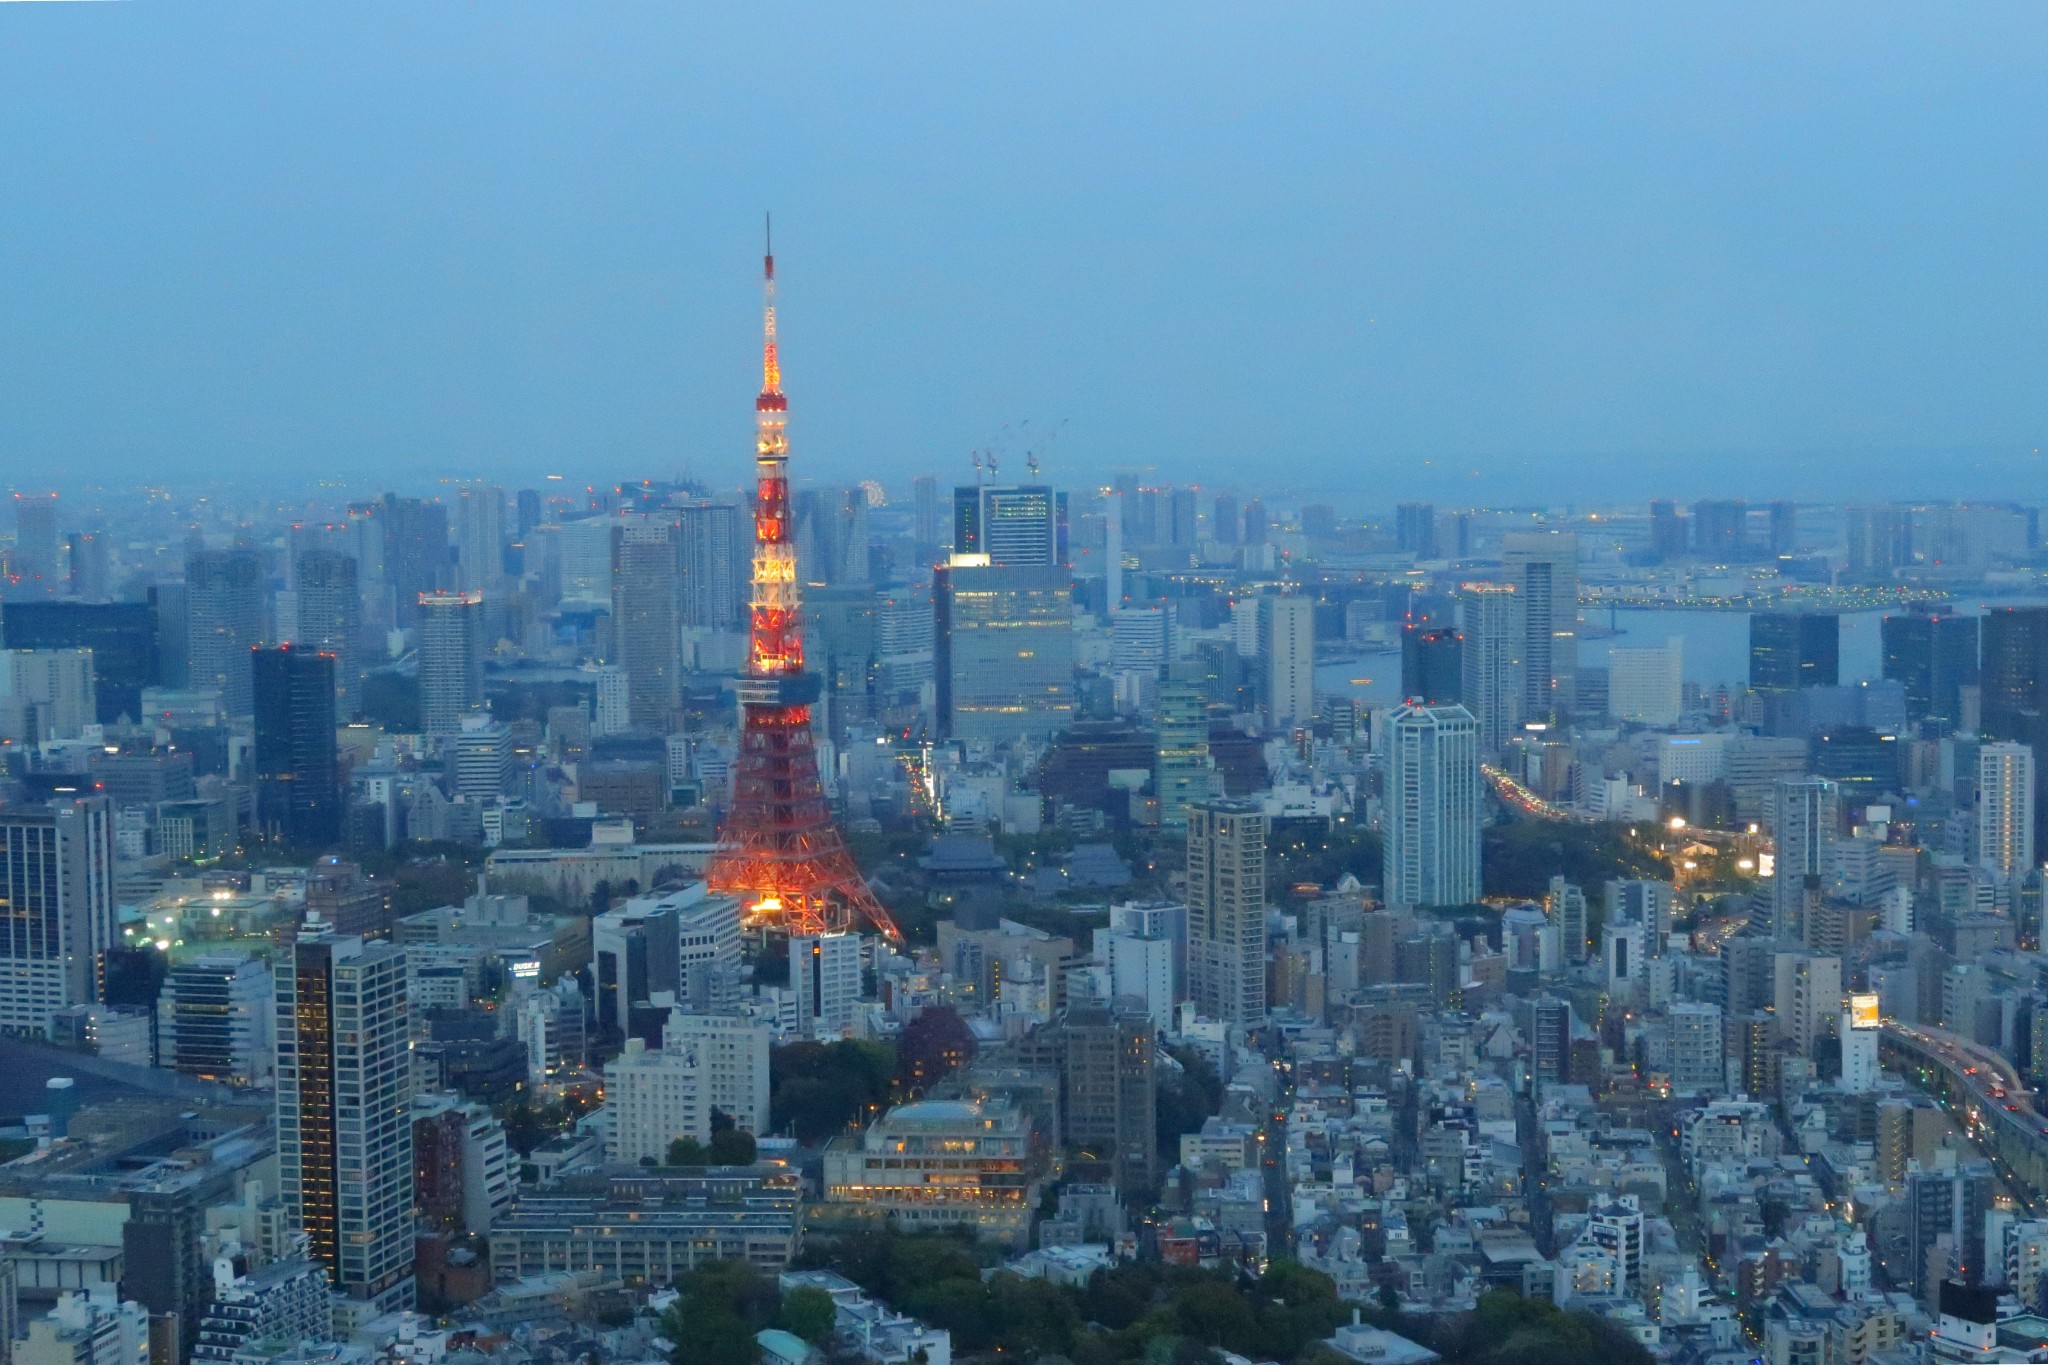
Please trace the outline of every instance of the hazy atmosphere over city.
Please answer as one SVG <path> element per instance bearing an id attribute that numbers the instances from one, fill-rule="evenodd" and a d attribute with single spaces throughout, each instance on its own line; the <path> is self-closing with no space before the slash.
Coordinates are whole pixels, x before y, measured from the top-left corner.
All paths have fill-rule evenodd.
<path id="1" fill-rule="evenodd" d="M 0 4 L 0 1365 L 2048 1365 L 2048 6 L 1847 4 L 721 5 L 587 1 Z"/>
<path id="2" fill-rule="evenodd" d="M 1544 502 L 1711 493 L 1731 475 L 1758 496 L 1829 497 L 1844 466 L 1887 496 L 1988 496 L 2037 473 L 2048 420 L 2046 16 L 2039 6 L 1798 5 L 772 6 L 367 3 L 335 6 L 23 4 L 0 22 L 0 346 L 0 468 L 30 462 L 72 480 L 503 477 L 715 473 L 747 435 L 734 407 L 762 211 L 777 213 L 806 477 L 896 479 L 1064 424 L 1046 468 L 1066 478 L 1167 464 L 1212 483 L 1254 460 L 1281 486 L 1365 495 Z"/>

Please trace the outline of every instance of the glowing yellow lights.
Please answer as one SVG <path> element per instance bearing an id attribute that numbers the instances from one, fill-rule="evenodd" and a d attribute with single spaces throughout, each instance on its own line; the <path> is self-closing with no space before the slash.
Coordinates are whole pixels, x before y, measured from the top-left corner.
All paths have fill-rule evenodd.
<path id="1" fill-rule="evenodd" d="M 1673 816 L 1668 823 L 1668 827 L 1673 831 L 1679 831 L 1685 829 L 1687 822 L 1683 817 Z"/>

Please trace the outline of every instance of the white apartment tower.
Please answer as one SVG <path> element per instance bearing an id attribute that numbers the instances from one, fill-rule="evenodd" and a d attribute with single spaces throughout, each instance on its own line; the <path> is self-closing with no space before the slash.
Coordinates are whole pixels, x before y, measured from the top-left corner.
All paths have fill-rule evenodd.
<path id="1" fill-rule="evenodd" d="M 1463 706 L 1410 705 L 1401 706 L 1387 721 L 1388 748 L 1384 793 L 1384 899 L 1389 906 L 1463 905 L 1476 902 L 1480 895 L 1480 834 L 1483 810 L 1477 722 Z"/>

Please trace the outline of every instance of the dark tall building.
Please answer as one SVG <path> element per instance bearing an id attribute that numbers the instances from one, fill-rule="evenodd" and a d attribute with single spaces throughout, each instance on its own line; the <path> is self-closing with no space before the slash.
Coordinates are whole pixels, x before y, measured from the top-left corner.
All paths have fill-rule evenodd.
<path id="1" fill-rule="evenodd" d="M 1396 528 L 1397 548 L 1422 560 L 1440 559 L 1436 530 L 1436 510 L 1433 505 L 1424 503 L 1404 503 L 1396 507 Z"/>
<path id="2" fill-rule="evenodd" d="M 1226 493 L 1218 493 L 1213 501 L 1210 528 L 1212 540 L 1224 545 L 1235 545 L 1240 541 L 1242 529 L 1239 505 L 1236 496 Z"/>
<path id="3" fill-rule="evenodd" d="M 259 827 L 265 838 L 303 849 L 323 849 L 339 842 L 343 812 L 336 733 L 335 657 L 330 654 L 289 646 L 253 652 L 255 760 Z"/>
<path id="4" fill-rule="evenodd" d="M 1404 699 L 1434 705 L 1456 704 L 1463 701 L 1464 638 L 1461 632 L 1447 628 L 1428 629 L 1411 626 L 1402 631 L 1402 695 Z"/>
<path id="5" fill-rule="evenodd" d="M 158 1189 L 138 1190 L 129 1196 L 129 1216 L 122 1228 L 123 1270 L 120 1287 L 121 1297 L 141 1304 L 178 1339 L 181 1360 L 192 1349 L 206 1304 L 213 1300 L 214 1282 L 202 1242 L 205 1201 L 227 1193 L 218 1178 L 203 1182 L 168 1183 Z"/>
<path id="6" fill-rule="evenodd" d="M 1954 616 L 1940 610 L 1885 616 L 1882 621 L 1882 677 L 1902 683 L 1908 715 L 1914 720 L 1934 719 L 1956 728 L 1963 720 L 1961 689 L 1979 684 L 1979 619 L 1972 616 Z"/>
<path id="7" fill-rule="evenodd" d="M 1774 501 L 1769 506 L 1769 553 L 1774 558 L 1792 555 L 1797 551 L 1798 532 L 1797 505 L 1788 501 Z"/>
<path id="8" fill-rule="evenodd" d="M 1659 563 L 1667 563 L 1682 559 L 1687 551 L 1687 521 L 1673 500 L 1652 500 L 1650 507 L 1650 548 L 1652 560 Z"/>
<path id="9" fill-rule="evenodd" d="M 1267 512 L 1262 500 L 1254 499 L 1245 504 L 1243 511 L 1243 522 L 1244 530 L 1243 543 L 1248 546 L 1257 546 L 1266 544 L 1268 540 L 1268 521 Z"/>
<path id="10" fill-rule="evenodd" d="M 96 720 L 112 724 L 124 716 L 140 720 L 142 689 L 159 684 L 157 618 L 151 605 L 143 603 L 83 603 L 48 600 L 24 600 L 0 604 L 0 646 L 10 649 L 91 648 L 96 688 Z"/>
<path id="11" fill-rule="evenodd" d="M 524 543 L 536 527 L 542 524 L 544 519 L 543 501 L 539 492 L 533 489 L 520 489 L 516 494 L 515 521 L 517 539 Z"/>
<path id="12" fill-rule="evenodd" d="M 1838 686 L 1840 618 L 1837 614 L 1820 612 L 1757 612 L 1750 615 L 1750 687 L 1759 690 Z"/>
<path id="13" fill-rule="evenodd" d="M 419 596 L 450 586 L 452 579 L 448 515 L 442 504 L 387 494 L 378 512 L 383 524 L 384 579 L 394 592 L 399 625 L 410 626 L 417 617 Z"/>
<path id="14" fill-rule="evenodd" d="M 1695 551 L 1702 557 L 1725 562 L 1735 562 L 1747 557 L 1749 549 L 1747 533 L 1747 506 L 1742 500 L 1704 500 L 1693 503 L 1693 538 Z"/>
<path id="15" fill-rule="evenodd" d="M 2048 607 L 2012 607 L 1988 612 L 1982 622 L 1981 684 L 1982 729 L 1992 739 L 2037 743 L 2042 735 L 2042 717 L 2048 714 Z"/>
<path id="16" fill-rule="evenodd" d="M 353 557 L 331 551 L 311 550 L 297 559 L 298 627 L 295 643 L 333 655 L 341 718 L 353 717 L 360 707 L 364 672 L 361 647 L 361 605 L 357 562 Z"/>
<path id="17" fill-rule="evenodd" d="M 190 687 L 218 692 L 225 715 L 250 715 L 252 700 L 251 651 L 264 641 L 264 579 L 260 556 L 253 549 L 197 550 L 186 561 L 187 652 Z"/>

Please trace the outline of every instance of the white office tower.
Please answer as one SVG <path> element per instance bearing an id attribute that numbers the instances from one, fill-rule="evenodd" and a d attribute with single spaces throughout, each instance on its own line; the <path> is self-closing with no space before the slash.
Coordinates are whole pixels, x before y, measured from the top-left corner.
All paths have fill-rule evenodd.
<path id="1" fill-rule="evenodd" d="M 1162 1032 L 1171 1028 L 1176 998 L 1175 942 L 1172 938 L 1111 928 L 1097 931 L 1098 949 L 1110 997 L 1140 1001 L 1145 1013 Z"/>
<path id="2" fill-rule="evenodd" d="M 672 1141 L 687 1137 L 701 1144 L 710 1142 L 709 1106 L 704 1093 L 704 1076 L 693 1051 L 672 1047 L 649 1049 L 640 1037 L 627 1038 L 622 1052 L 604 1067 L 606 1157 L 609 1162 L 637 1165 L 647 1160 L 664 1165 Z"/>
<path id="3" fill-rule="evenodd" d="M 1823 886 L 1833 871 L 1833 846 L 1840 836 L 1841 806 L 1839 789 L 1833 781 L 1817 778 L 1778 779 L 1772 783 L 1769 820 L 1776 848 L 1772 889 L 1772 927 L 1774 940 L 1781 945 L 1802 942 L 1805 901 L 1809 883 Z"/>
<path id="4" fill-rule="evenodd" d="M 479 803 L 506 794 L 510 787 L 513 768 L 513 742 L 510 727 L 485 715 L 469 715 L 461 718 L 461 729 L 453 740 L 452 763 L 455 794 Z"/>
<path id="5" fill-rule="evenodd" d="M 1725 1083 L 1723 1013 L 1719 1006 L 1710 1003 L 1681 1002 L 1672 1005 L 1667 1014 L 1669 1056 L 1668 1067 L 1673 1095 L 1682 1096 L 1718 1093 Z"/>
<path id="6" fill-rule="evenodd" d="M 157 1065 L 199 1079 L 245 1087 L 270 1078 L 274 1057 L 274 980 L 268 964 L 254 957 L 220 954 L 190 959 L 171 967 L 159 996 L 157 1007 Z"/>
<path id="7" fill-rule="evenodd" d="M 1978 867 L 1991 876 L 2001 888 L 2008 888 L 2034 867 L 2034 754 L 2030 745 L 2012 742 L 1985 743 L 1979 748 L 1976 790 L 1976 859 Z"/>
<path id="8" fill-rule="evenodd" d="M 1683 667 L 1683 638 L 1671 637 L 1663 647 L 1611 649 L 1608 656 L 1609 678 L 1609 715 L 1616 720 L 1653 726 L 1674 726 L 1681 716 Z"/>
<path id="9" fill-rule="evenodd" d="M 1162 607 L 1115 607 L 1110 610 L 1111 644 L 1111 667 L 1116 672 L 1135 672 L 1157 676 L 1171 656 L 1170 619 Z"/>
<path id="10" fill-rule="evenodd" d="M 621 733 L 630 728 L 628 684 L 625 669 L 615 665 L 589 665 L 582 670 L 592 683 L 594 695 L 592 735 L 598 737 Z"/>
<path id="11" fill-rule="evenodd" d="M 95 1003 L 105 955 L 114 942 L 114 821 L 106 797 L 87 797 L 0 808 L 0 918 L 0 1030 L 45 1036 L 53 1013 L 70 1005 Z"/>
<path id="12" fill-rule="evenodd" d="M 1854 1094 L 1870 1093 L 1877 1088 L 1880 1074 L 1879 1043 L 1881 1029 L 1878 997 L 1872 993 L 1848 996 L 1839 1014 L 1838 1029 L 1841 1051 L 1841 1070 L 1837 1083 L 1841 1091 Z"/>
<path id="13" fill-rule="evenodd" d="M 0 738 L 30 745 L 53 739 L 76 739 L 96 720 L 96 684 L 93 652 L 89 649 L 0 649 Z"/>
<path id="14" fill-rule="evenodd" d="M 1480 898 L 1480 846 L 1483 805 L 1477 727 L 1474 717 L 1462 705 L 1436 706 L 1410 704 L 1397 709 L 1388 720 L 1384 794 L 1384 899 L 1389 906 L 1408 907 L 1472 904 Z"/>
<path id="15" fill-rule="evenodd" d="M 276 1129 L 282 1201 L 288 1229 L 305 1234 L 311 1257 L 322 1263 L 341 1294 L 382 1311 L 406 1310 L 414 1303 L 413 1150 L 409 1097 L 411 1086 L 406 956 L 397 946 L 329 935 L 324 925 L 310 923 L 276 973 Z"/>
<path id="16" fill-rule="evenodd" d="M 1299 594 L 1268 594 L 1258 598 L 1259 647 L 1264 694 L 1264 713 L 1269 730 L 1279 731 L 1312 721 L 1315 713 L 1314 686 L 1314 601 Z"/>
<path id="17" fill-rule="evenodd" d="M 789 941 L 791 987 L 797 996 L 797 1036 L 827 1041 L 845 1038 L 851 1035 L 856 1009 L 861 997 L 862 969 L 859 935 L 847 932 L 818 935 L 792 935 Z"/>
<path id="18" fill-rule="evenodd" d="M 663 1049 L 694 1054 L 700 1068 L 702 1097 L 708 1108 L 729 1115 L 737 1129 L 760 1137 L 768 1132 L 770 1093 L 770 1052 L 774 1029 L 770 1022 L 733 1015 L 691 1014 L 676 1010 L 670 1017 L 663 1038 Z"/>
<path id="19" fill-rule="evenodd" d="M 738 1003 L 742 957 L 742 905 L 736 896 L 710 894 L 707 884 L 697 880 L 662 896 L 630 900 L 628 909 L 649 902 L 650 908 L 675 907 L 678 950 L 677 1001 L 695 1013 L 720 1013 Z"/>
<path id="20" fill-rule="evenodd" d="M 1462 666 L 1462 700 L 1478 723 L 1482 753 L 1495 754 L 1520 727 L 1523 677 L 1522 652 L 1524 631 L 1520 597 L 1510 583 L 1468 582 L 1459 588 L 1461 624 L 1465 639 Z"/>
<path id="21" fill-rule="evenodd" d="M 1267 1017 L 1266 848 L 1269 820 L 1260 804 L 1251 801 L 1218 799 L 1192 803 L 1188 809 L 1187 864 L 1188 954 L 1189 995 L 1201 1017 L 1228 1025 L 1257 1028 Z"/>
<path id="22" fill-rule="evenodd" d="M 1575 532 L 1509 532 L 1502 537 L 1503 576 L 1520 597 L 1523 659 L 1522 718 L 1525 722 L 1554 722 L 1574 708 L 1578 668 L 1578 556 Z"/>

